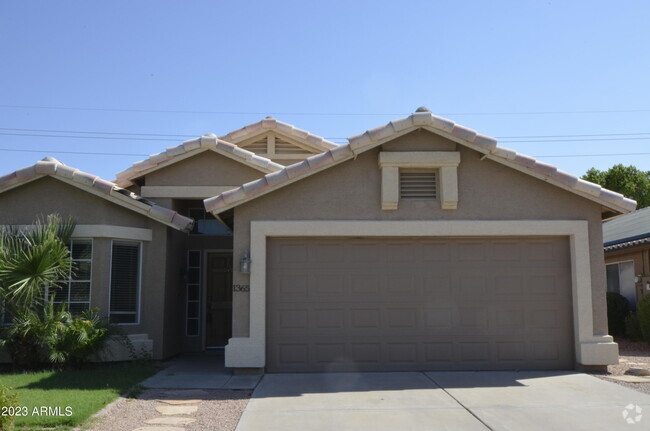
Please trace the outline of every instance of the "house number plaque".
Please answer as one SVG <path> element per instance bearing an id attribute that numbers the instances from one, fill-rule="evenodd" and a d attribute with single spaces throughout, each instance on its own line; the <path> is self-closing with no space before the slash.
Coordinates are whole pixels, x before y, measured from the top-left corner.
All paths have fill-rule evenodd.
<path id="1" fill-rule="evenodd" d="M 249 292 L 250 290 L 250 289 L 249 285 L 244 285 L 237 284 L 233 285 L 233 292 Z"/>

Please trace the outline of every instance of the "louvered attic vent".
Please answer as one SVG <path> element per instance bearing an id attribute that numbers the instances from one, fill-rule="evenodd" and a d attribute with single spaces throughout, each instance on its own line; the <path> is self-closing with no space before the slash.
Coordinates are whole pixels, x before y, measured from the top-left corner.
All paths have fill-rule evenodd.
<path id="1" fill-rule="evenodd" d="M 429 171 L 404 171 L 400 170 L 399 174 L 400 190 L 400 199 L 437 199 L 437 171 L 433 170 Z"/>
<path id="2" fill-rule="evenodd" d="M 283 141 L 277 138 L 276 137 L 275 144 L 275 150 L 276 154 L 299 154 L 306 153 L 305 150 L 289 142 Z"/>
<path id="3" fill-rule="evenodd" d="M 259 142 L 255 142 L 247 145 L 245 147 L 246 150 L 251 151 L 255 153 L 267 153 L 267 141 L 265 137 L 264 141 Z"/>

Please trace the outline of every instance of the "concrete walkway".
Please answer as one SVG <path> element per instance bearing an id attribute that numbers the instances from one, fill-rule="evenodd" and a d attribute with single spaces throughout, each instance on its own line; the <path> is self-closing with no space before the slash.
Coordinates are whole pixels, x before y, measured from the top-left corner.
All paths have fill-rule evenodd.
<path id="1" fill-rule="evenodd" d="M 251 390 L 255 388 L 262 375 L 233 375 L 231 371 L 224 367 L 223 352 L 218 350 L 192 355 L 184 355 L 164 362 L 165 369 L 141 383 L 144 388 L 167 389 L 218 389 Z"/>
<path id="2" fill-rule="evenodd" d="M 263 377 L 240 420 L 237 431 L 309 430 L 314 431 L 335 430 L 340 431 L 365 429 L 374 431 L 417 430 L 557 430 L 609 430 L 650 429 L 650 396 L 588 375 L 569 372 L 432 372 L 422 373 L 271 374 Z M 634 422 L 635 428 L 631 428 L 630 421 Z"/>

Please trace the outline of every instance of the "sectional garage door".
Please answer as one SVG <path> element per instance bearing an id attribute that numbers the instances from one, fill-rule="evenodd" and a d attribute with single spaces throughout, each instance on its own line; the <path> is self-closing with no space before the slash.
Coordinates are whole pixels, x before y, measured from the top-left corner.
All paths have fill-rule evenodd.
<path id="1" fill-rule="evenodd" d="M 560 237 L 500 238 L 399 238 L 274 238 L 268 240 L 267 285 L 267 371 L 272 372 L 437 370 L 549 369 L 572 369 L 574 361 L 570 260 L 568 239 Z"/>

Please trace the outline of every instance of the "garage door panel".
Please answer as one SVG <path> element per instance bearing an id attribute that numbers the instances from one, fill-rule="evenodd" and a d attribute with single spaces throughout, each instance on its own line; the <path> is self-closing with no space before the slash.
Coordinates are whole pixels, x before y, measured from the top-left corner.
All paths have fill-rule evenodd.
<path id="1" fill-rule="evenodd" d="M 267 291 L 267 371 L 351 371 L 525 369 L 567 369 L 573 366 L 573 327 L 568 242 L 567 238 L 537 238 L 399 239 L 296 238 L 269 240 Z M 299 253 L 308 258 L 293 260 Z"/>

